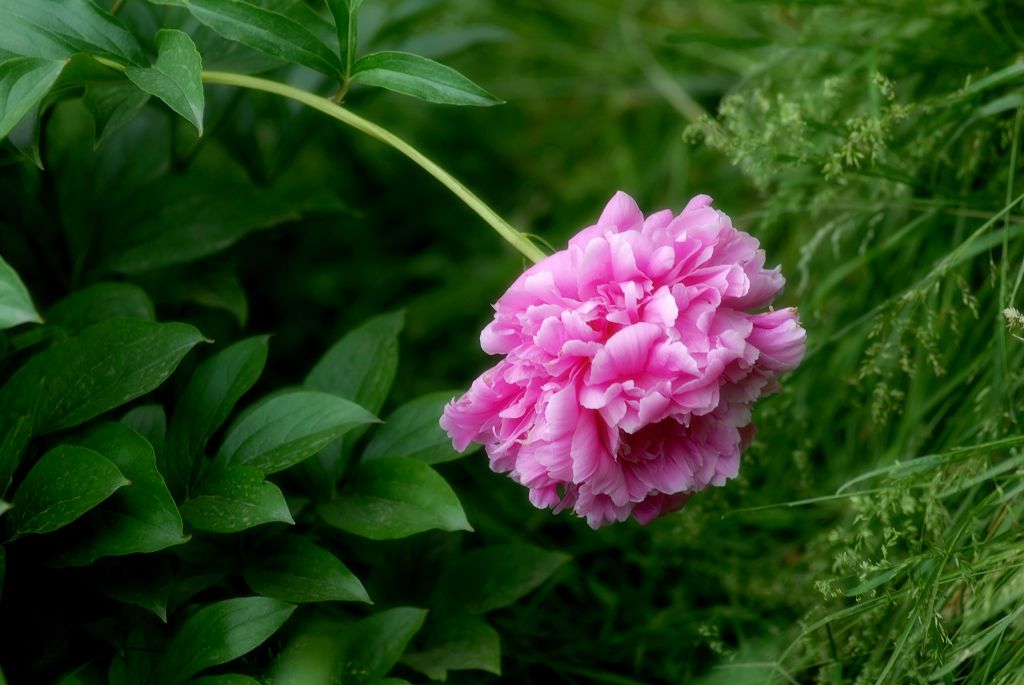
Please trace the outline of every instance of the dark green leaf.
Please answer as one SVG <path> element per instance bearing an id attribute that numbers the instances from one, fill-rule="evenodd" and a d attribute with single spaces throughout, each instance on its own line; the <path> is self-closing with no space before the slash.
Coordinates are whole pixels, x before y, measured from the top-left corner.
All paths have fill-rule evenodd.
<path id="1" fill-rule="evenodd" d="M 158 50 L 158 58 L 152 67 L 127 67 L 126 76 L 142 90 L 159 98 L 174 111 L 195 126 L 200 136 L 203 132 L 204 91 L 201 79 L 202 63 L 200 55 L 187 33 L 171 29 L 162 29 L 156 35 L 156 46 Z"/>
<path id="2" fill-rule="evenodd" d="M 103 673 L 97 664 L 93 661 L 82 665 L 55 681 L 56 685 L 104 685 L 104 680 Z"/>
<path id="3" fill-rule="evenodd" d="M 82 101 L 93 117 L 95 125 L 94 147 L 98 148 L 115 132 L 137 115 L 148 100 L 150 96 L 130 82 L 95 83 L 86 85 Z"/>
<path id="4" fill-rule="evenodd" d="M 186 542 L 188 538 L 183 534 L 181 517 L 157 467 L 153 447 L 140 435 L 121 423 L 106 423 L 91 432 L 80 444 L 104 456 L 112 462 L 131 483 L 90 512 L 75 527 L 74 540 L 65 545 L 57 560 L 58 565 L 87 565 L 100 557 L 152 552 Z"/>
<path id="5" fill-rule="evenodd" d="M 233 466 L 210 475 L 200 483 L 196 495 L 182 506 L 182 514 L 191 525 L 200 530 L 218 533 L 232 533 L 266 523 L 277 522 L 294 523 L 281 491 L 272 483 L 264 481 L 262 472 L 249 466 Z"/>
<path id="6" fill-rule="evenodd" d="M 91 134 L 94 141 L 93 148 L 97 147 L 113 133 L 127 123 L 139 112 L 149 96 L 126 79 L 124 72 L 91 51 L 93 54 L 75 53 L 65 60 L 66 64 L 47 95 L 19 127 L 20 130 L 29 118 L 39 119 L 40 115 L 49 111 L 66 109 L 67 105 L 60 106 L 62 101 L 82 95 L 81 102 L 92 118 L 93 124 Z M 22 145 L 29 142 L 29 130 L 20 132 Z M 41 127 L 37 125 L 32 133 L 37 146 Z M 19 134 L 17 130 L 11 133 L 11 140 L 15 141 Z M 59 123 L 50 130 L 59 132 L 63 126 Z M 116 194 L 118 188 L 110 188 L 111 194 Z M 88 150 L 88 146 L 81 146 L 82 151 Z"/>
<path id="7" fill-rule="evenodd" d="M 435 590 L 435 597 L 439 604 L 479 614 L 509 605 L 538 587 L 571 558 L 567 555 L 559 552 L 550 552 L 527 544 L 510 544 L 482 548 L 466 554 L 445 570 Z"/>
<path id="8" fill-rule="evenodd" d="M 7 525 L 14 539 L 27 534 L 52 532 L 76 520 L 129 482 L 112 462 L 93 450 L 72 445 L 61 445 L 46 453 L 30 470 L 14 495 L 11 512 L 7 517 Z"/>
<path id="9" fill-rule="evenodd" d="M 192 571 L 178 572 L 175 576 L 171 589 L 168 605 L 168 610 L 172 612 L 189 600 L 201 592 L 222 583 L 229 574 L 234 570 L 229 568 L 223 569 L 219 568 L 204 572 L 200 567 Z M 177 549 L 187 549 L 188 545 Z M 231 561 L 225 557 L 221 561 Z M 206 567 L 211 566 L 207 562 Z M 217 564 L 222 567 L 225 564 Z"/>
<path id="10" fill-rule="evenodd" d="M 122 648 L 115 651 L 113 659 L 110 666 L 107 685 L 137 685 L 141 683 L 151 683 L 158 658 L 166 647 L 167 639 L 166 629 L 159 623 L 150 619 L 126 624 L 122 635 L 117 638 Z"/>
<path id="11" fill-rule="evenodd" d="M 474 446 L 459 454 L 453 447 L 451 440 L 440 426 L 439 421 L 445 405 L 456 393 L 448 391 L 425 395 L 413 400 L 398 408 L 374 434 L 363 455 L 364 460 L 382 457 L 409 457 L 428 464 L 434 464 L 453 460 L 469 454 L 479 446 Z"/>
<path id="12" fill-rule="evenodd" d="M 236 422 L 228 432 L 218 455 L 218 461 L 224 465 L 245 464 L 269 473 L 283 470 L 309 457 L 356 426 L 376 422 L 376 418 L 361 407 L 347 400 L 326 393 L 302 391 L 278 396 L 262 404 Z"/>
<path id="13" fill-rule="evenodd" d="M 197 368 L 178 401 L 169 429 L 167 466 L 169 480 L 178 491 L 188 488 L 198 474 L 198 467 L 202 462 L 208 440 L 227 418 L 242 395 L 250 389 L 262 373 L 268 353 L 268 336 L 260 336 L 241 341 L 212 356 Z"/>
<path id="14" fill-rule="evenodd" d="M 22 454 L 31 440 L 33 428 L 33 419 L 29 410 L 23 409 L 6 415 L 0 414 L 0 459 L 0 493 L 5 493 L 10 483 L 11 476 L 19 464 Z M 3 390 L 0 390 L 0 401 L 3 397 Z"/>
<path id="15" fill-rule="evenodd" d="M 332 346 L 311 370 L 305 381 L 306 387 L 331 393 L 356 403 L 376 415 L 383 406 L 392 385 L 399 361 L 398 337 L 404 325 L 403 312 L 394 312 L 373 318 L 347 334 Z M 310 464 L 314 478 L 326 480 L 331 486 L 341 477 L 351 445 L 363 433 L 360 428 L 341 440 L 328 446 Z"/>
<path id="16" fill-rule="evenodd" d="M 52 364 L 41 403 L 49 409 L 40 425 L 41 432 L 50 432 L 75 426 L 144 394 L 158 386 L 170 375 L 187 352 L 204 338 L 194 327 L 180 323 L 158 323 L 141 320 L 118 318 L 99 323 L 82 331 L 80 335 L 32 359 L 16 376 L 20 376 L 43 357 Z"/>
<path id="17" fill-rule="evenodd" d="M 228 270 L 218 269 L 204 261 L 189 271 L 187 278 L 175 279 L 161 294 L 162 299 L 172 302 L 182 302 L 193 303 L 201 306 L 225 311 L 233 317 L 241 330 L 246 327 L 249 314 L 249 305 L 246 292 L 237 274 Z"/>
<path id="18" fill-rule="evenodd" d="M 164 267 L 191 262 L 220 252 L 251 232 L 268 229 L 300 218 L 301 214 L 286 197 L 244 181 L 228 178 L 214 178 L 194 174 L 164 178 L 140 191 L 138 202 L 123 205 L 109 228 L 110 242 L 103 268 L 109 271 L 131 274 L 141 273 Z"/>
<path id="19" fill-rule="evenodd" d="M 171 640 L 159 665 L 156 677 L 158 683 L 172 684 L 181 682 L 207 668 L 226 663 L 246 654 L 264 642 L 280 628 L 293 612 L 294 606 L 271 598 L 249 597 L 220 601 L 200 609 L 183 624 Z"/>
<path id="20" fill-rule="evenodd" d="M 347 683 L 370 683 L 386 675 L 398 661 L 409 642 L 422 626 L 427 614 L 426 610 L 404 607 L 400 607 L 380 612 L 347 627 L 345 631 L 345 643 L 341 681 Z"/>
<path id="21" fill-rule="evenodd" d="M 111 282 L 92 285 L 76 291 L 54 304 L 47 312 L 46 318 L 48 322 L 59 326 L 71 333 L 76 333 L 89 326 L 114 317 L 125 317 L 142 319 L 151 321 L 156 319 L 152 302 L 144 290 L 132 284 Z"/>
<path id="22" fill-rule="evenodd" d="M 443 619 L 437 622 L 429 621 L 422 632 L 426 635 L 426 640 L 418 651 L 407 654 L 401 659 L 403 663 L 433 680 L 445 681 L 449 670 L 481 670 L 497 675 L 501 673 L 501 660 L 500 637 L 494 629 L 481 619 L 473 616 L 462 616 Z"/>
<path id="23" fill-rule="evenodd" d="M 41 320 L 32 303 L 31 298 L 24 284 L 16 272 L 0 256 L 0 331 L 27 322 L 40 322 Z"/>
<path id="24" fill-rule="evenodd" d="M 42 107 L 46 99 L 45 95 L 43 100 L 36 104 L 29 112 L 8 134 L 6 140 L 0 138 L 0 150 L 7 148 L 16 155 L 15 159 L 32 163 L 38 170 L 44 170 L 45 166 L 42 158 L 40 146 L 42 123 Z"/>
<path id="25" fill-rule="evenodd" d="M 0 62 L 0 139 L 5 138 L 48 92 L 64 67 L 65 62 L 31 57 L 17 57 Z M 4 15 L 0 9 L 0 22 Z M 4 0 L 0 0 L 1 7 Z"/>
<path id="26" fill-rule="evenodd" d="M 456 70 L 424 57 L 404 52 L 384 51 L 367 55 L 354 62 L 351 80 L 441 104 L 487 106 L 502 104 L 503 101 L 481 88 Z"/>
<path id="27" fill-rule="evenodd" d="M 56 60 L 63 60 L 76 53 L 97 54 L 124 63 L 145 64 L 145 56 L 139 43 L 123 24 L 89 0 L 0 0 L 0 49 L 19 55 Z"/>
<path id="28" fill-rule="evenodd" d="M 155 454 L 158 471 L 166 473 L 166 460 L 164 455 L 166 438 L 167 422 L 166 415 L 162 406 L 155 404 L 149 404 L 136 407 L 126 413 L 119 421 L 145 438 L 153 448 Z"/>
<path id="29" fill-rule="evenodd" d="M 356 403 L 373 413 L 379 412 L 390 390 L 398 365 L 398 336 L 404 325 L 404 316 L 402 312 L 395 312 L 373 318 L 347 334 L 330 348 L 307 375 L 305 382 L 306 387 L 333 394 Z"/>
<path id="30" fill-rule="evenodd" d="M 203 337 L 193 327 L 178 323 L 160 324 L 141 320 L 118 318 L 99 323 L 33 357 L 17 371 L 0 391 L 0 477 L 0 488 L 6 487 L 31 436 L 73 427 L 150 391 L 162 383 L 173 371 L 182 358 Z"/>
<path id="31" fill-rule="evenodd" d="M 260 681 L 245 675 L 237 674 L 219 674 L 221 675 L 206 676 L 190 680 L 188 685 L 262 685 Z"/>
<path id="32" fill-rule="evenodd" d="M 0 392 L 0 413 L 17 414 L 25 410 L 34 417 L 35 432 L 40 434 L 73 427 L 152 390 L 167 378 L 185 354 L 203 338 L 194 327 L 179 323 L 158 323 L 135 319 L 117 318 L 101 322 L 85 329 L 78 335 L 36 355 L 20 368 Z"/>
<path id="33" fill-rule="evenodd" d="M 119 84 L 134 88 L 130 82 L 125 78 L 123 71 L 107 63 L 100 62 L 97 56 L 84 53 L 76 53 L 69 58 L 57 81 L 52 89 L 53 94 L 66 94 L 74 96 L 80 93 L 82 89 L 92 84 Z"/>
<path id="34" fill-rule="evenodd" d="M 149 554 L 113 561 L 103 562 L 95 566 L 94 577 L 97 588 L 104 595 L 121 602 L 139 607 L 154 614 L 162 621 L 166 623 L 169 598 L 173 578 L 170 562 L 164 555 Z"/>
<path id="35" fill-rule="evenodd" d="M 333 501 L 321 505 L 318 511 L 329 524 L 346 531 L 373 539 L 397 539 L 430 529 L 453 530 L 471 530 L 457 497 L 445 480 L 426 464 L 410 459 L 389 457 L 376 459 L 362 463 L 355 469 L 345 487 Z"/>
<path id="36" fill-rule="evenodd" d="M 339 560 L 329 551 L 320 547 L 301 536 L 289 534 L 277 537 L 271 542 L 258 549 L 253 562 L 244 568 L 244 578 L 251 589 L 259 595 L 273 597 L 292 603 L 338 601 L 370 602 L 370 598 L 358 578 Z"/>
<path id="37" fill-rule="evenodd" d="M 276 685 L 329 685 L 337 680 L 342 656 L 339 649 L 343 645 L 338 624 L 334 622 L 307 622 L 301 633 L 293 637 L 277 659 L 272 672 L 272 682 Z"/>
<path id="38" fill-rule="evenodd" d="M 268 0 L 264 6 L 294 20 L 315 35 L 336 54 L 340 54 L 337 43 L 338 39 L 335 24 L 324 16 L 320 11 L 309 3 L 299 0 Z"/>
<path id="39" fill-rule="evenodd" d="M 286 61 L 249 47 L 242 43 L 226 40 L 217 32 L 203 24 L 196 24 L 194 29 L 190 28 L 189 32 L 202 56 L 205 69 L 213 71 L 222 71 L 246 74 L 261 74 L 287 65 Z M 214 96 L 223 101 L 232 96 L 227 89 L 216 88 L 207 93 L 212 105 Z M 215 111 L 211 105 L 210 112 Z"/>
<path id="40" fill-rule="evenodd" d="M 340 60 L 326 45 L 311 32 L 293 19 L 283 15 L 240 0 L 150 0 L 158 4 L 167 4 L 186 7 L 196 19 L 224 37 L 278 58 L 306 66 L 340 80 L 344 75 Z"/>
<path id="41" fill-rule="evenodd" d="M 335 20 L 341 55 L 343 60 L 345 73 L 350 74 L 358 46 L 357 17 L 357 11 L 363 0 L 327 0 L 327 5 Z"/>

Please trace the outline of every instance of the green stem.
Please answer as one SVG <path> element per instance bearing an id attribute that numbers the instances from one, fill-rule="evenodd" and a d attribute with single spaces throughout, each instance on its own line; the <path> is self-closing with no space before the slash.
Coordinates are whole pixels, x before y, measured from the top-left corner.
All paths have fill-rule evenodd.
<path id="1" fill-rule="evenodd" d="M 407 142 L 385 129 L 359 116 L 330 100 L 291 86 L 266 79 L 228 72 L 203 71 L 201 75 L 203 81 L 211 84 L 235 86 L 274 94 L 300 102 L 389 145 L 406 156 L 438 180 L 475 212 L 512 246 L 535 264 L 547 256 L 523 234 L 514 228 L 454 177 Z M 124 66 L 103 58 L 95 58 L 100 62 L 124 72 Z"/>
<path id="2" fill-rule="evenodd" d="M 112 16 L 117 14 L 123 6 L 127 0 L 115 0 L 109 11 Z"/>
<path id="3" fill-rule="evenodd" d="M 495 230 L 498 234 L 530 260 L 536 263 L 547 256 L 526 237 L 509 224 L 458 180 L 407 142 L 385 129 L 363 118 L 327 99 L 288 85 L 256 77 L 224 72 L 204 71 L 201 78 L 209 84 L 231 85 L 271 93 L 297 101 L 321 112 L 391 146 L 406 156 L 433 176 L 450 190 Z"/>

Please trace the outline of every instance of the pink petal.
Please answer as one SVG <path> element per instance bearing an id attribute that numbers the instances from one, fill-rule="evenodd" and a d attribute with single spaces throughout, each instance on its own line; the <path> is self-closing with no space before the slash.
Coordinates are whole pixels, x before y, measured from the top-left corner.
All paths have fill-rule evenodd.
<path id="1" fill-rule="evenodd" d="M 636 230 L 642 226 L 644 218 L 642 213 L 634 199 L 624 192 L 618 191 L 611 199 L 606 206 L 597 222 L 598 225 L 616 227 L 619 231 Z"/>
<path id="2" fill-rule="evenodd" d="M 601 384 L 617 378 L 626 377 L 643 371 L 646 366 L 649 352 L 653 344 L 662 335 L 659 326 L 648 323 L 638 323 L 622 329 L 610 337 L 604 347 L 595 357 L 592 363 L 588 384 Z"/>

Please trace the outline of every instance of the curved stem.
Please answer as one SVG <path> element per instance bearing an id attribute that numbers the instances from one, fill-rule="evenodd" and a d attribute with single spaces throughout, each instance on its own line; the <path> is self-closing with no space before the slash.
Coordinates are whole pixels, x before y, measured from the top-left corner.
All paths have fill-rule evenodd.
<path id="1" fill-rule="evenodd" d="M 533 262 L 538 262 L 547 256 L 525 236 L 514 228 L 459 181 L 408 143 L 389 131 L 359 116 L 330 100 L 291 86 L 266 79 L 228 72 L 203 71 L 202 80 L 211 84 L 229 85 L 267 92 L 295 100 L 317 110 L 391 146 L 409 158 L 437 179 L 474 211 L 510 244 Z"/>
<path id="2" fill-rule="evenodd" d="M 291 86 L 270 80 L 229 72 L 203 71 L 200 76 L 205 83 L 234 86 L 276 94 L 299 102 L 324 113 L 391 146 L 409 158 L 433 176 L 450 190 L 495 230 L 506 241 L 535 264 L 547 256 L 523 234 L 518 231 L 454 177 L 411 145 L 389 131 L 353 113 L 330 100 Z M 94 60 L 124 73 L 126 67 L 109 59 L 94 56 Z"/>

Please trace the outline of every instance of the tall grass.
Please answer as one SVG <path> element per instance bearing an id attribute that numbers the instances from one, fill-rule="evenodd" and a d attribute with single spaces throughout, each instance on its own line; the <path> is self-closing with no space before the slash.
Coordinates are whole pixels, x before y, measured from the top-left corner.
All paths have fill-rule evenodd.
<path id="1" fill-rule="evenodd" d="M 504 93 L 537 116 L 535 143 L 557 139 L 563 142 L 526 174 L 520 198 L 544 183 L 563 208 L 539 200 L 525 210 L 567 221 L 547 237 L 569 232 L 582 207 L 613 180 L 642 197 L 645 205 L 680 204 L 690 194 L 709 191 L 740 225 L 757 234 L 790 279 L 785 303 L 799 305 L 811 346 L 805 363 L 755 415 L 760 432 L 735 484 L 694 498 L 684 511 L 645 529 L 628 526 L 587 534 L 568 522 L 524 514 L 517 492 L 476 466 L 462 474 L 486 536 L 498 539 L 524 529 L 548 545 L 569 547 L 578 560 L 560 584 L 503 617 L 508 682 L 625 683 L 1024 683 L 1024 499 L 1024 436 L 1020 429 L 1024 310 L 1024 183 L 1017 178 L 1024 111 L 1024 7 L 1006 0 L 763 1 L 724 3 L 567 3 L 563 8 L 525 1 L 506 11 L 511 30 L 551 37 L 555 45 L 525 55 L 514 46 L 504 47 L 513 70 L 543 66 L 552 91 L 519 92 L 529 77 L 507 73 Z M 598 141 L 543 118 L 552 98 L 596 125 Z M 524 165 L 514 149 L 494 154 Z M 571 89 L 558 80 L 571 72 Z"/>

